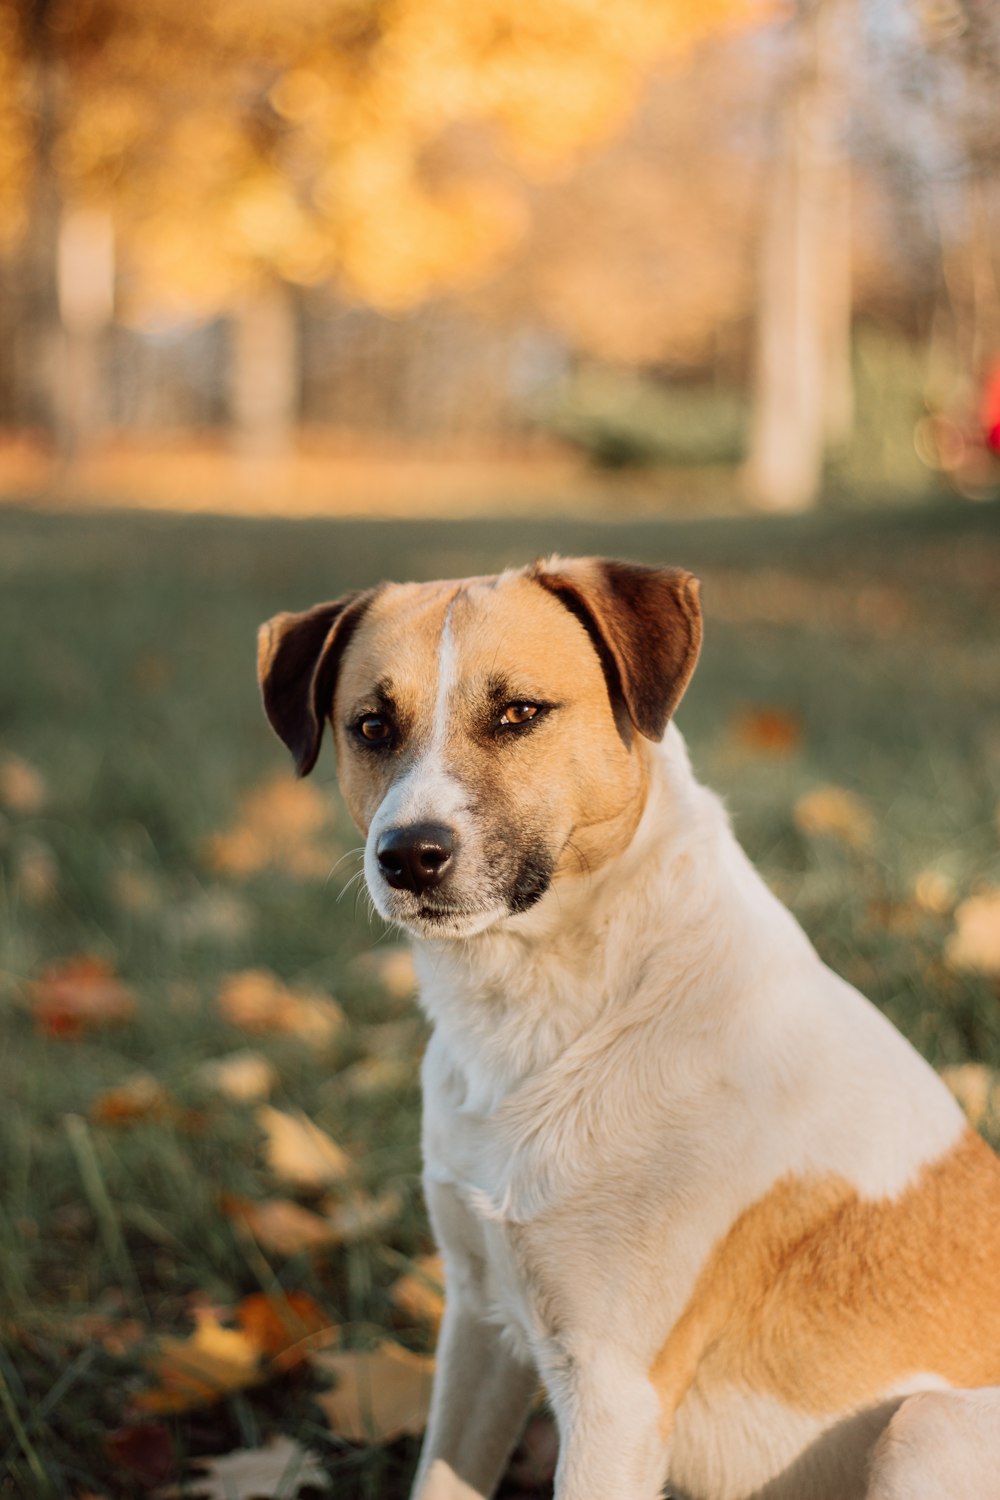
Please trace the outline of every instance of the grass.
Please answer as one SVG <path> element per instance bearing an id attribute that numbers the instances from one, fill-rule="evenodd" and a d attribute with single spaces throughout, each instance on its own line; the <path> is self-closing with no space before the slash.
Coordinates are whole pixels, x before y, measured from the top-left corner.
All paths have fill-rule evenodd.
<path id="1" fill-rule="evenodd" d="M 38 810 L 8 809 L 0 825 L 0 1000 L 5 1038 L 0 1065 L 0 1494 L 134 1496 L 137 1486 L 107 1446 L 142 1381 L 138 1349 L 115 1353 L 79 1333 L 78 1315 L 118 1309 L 152 1332 L 182 1331 L 195 1294 L 227 1307 L 254 1290 L 307 1291 L 355 1343 L 382 1327 L 420 1348 L 427 1335 L 400 1322 L 387 1289 L 413 1256 L 429 1248 L 419 1189 L 416 1078 L 367 1094 L 341 1088 L 342 1068 L 364 1055 L 374 1026 L 406 1014 L 363 956 L 386 936 L 369 925 L 364 902 L 336 898 L 352 859 L 329 881 L 264 870 L 243 879 L 210 867 L 206 841 L 238 820 L 241 796 L 286 766 L 258 708 L 252 642 L 258 621 L 384 576 L 428 577 L 488 570 L 554 548 L 686 563 L 704 575 L 708 634 L 702 664 L 679 716 L 700 774 L 726 794 L 740 838 L 831 964 L 866 991 L 937 1065 L 975 1059 L 1000 1066 L 1000 1013 L 995 982 L 942 961 L 955 905 L 982 884 L 1000 884 L 1000 508 L 952 506 L 904 512 L 699 523 L 613 522 L 331 523 L 0 511 L 0 753 L 21 756 L 44 776 L 48 797 Z M 223 976 L 253 965 L 337 996 L 353 1023 L 346 1040 L 328 1056 L 292 1037 L 253 1039 L 278 1066 L 276 1105 L 303 1109 L 351 1152 L 366 1186 L 398 1190 L 402 1213 L 386 1235 L 333 1252 L 326 1261 L 262 1256 L 239 1235 L 221 1208 L 227 1194 L 258 1200 L 277 1191 L 261 1162 L 261 1135 L 248 1108 L 206 1100 L 197 1065 L 248 1043 L 213 1005 Z M 359 1451 L 332 1437 L 318 1415 L 307 1378 L 291 1376 L 168 1424 L 179 1453 L 222 1452 L 281 1429 L 316 1447 L 343 1496 L 403 1496 L 413 1442 Z M 30 984 L 48 962 L 86 951 L 108 956 L 141 1000 L 131 1024 L 70 1040 L 41 1033 L 32 1022 Z M 874 822 L 860 844 L 800 831 L 792 812 L 801 795 L 829 783 L 862 797 Z M 176 1116 L 116 1129 L 93 1119 L 94 1100 L 139 1069 L 153 1073 L 177 1103 Z M 330 750 L 315 773 L 335 812 L 334 842 L 345 854 L 359 843 L 337 806 Z M 919 903 L 913 890 L 930 871 L 939 900 Z"/>

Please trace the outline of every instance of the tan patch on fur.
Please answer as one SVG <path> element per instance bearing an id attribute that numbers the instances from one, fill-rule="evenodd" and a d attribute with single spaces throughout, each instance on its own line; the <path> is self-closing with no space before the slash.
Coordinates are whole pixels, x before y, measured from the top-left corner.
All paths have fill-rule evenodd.
<path id="1" fill-rule="evenodd" d="M 660 1398 L 665 1433 L 690 1387 L 735 1384 L 773 1394 L 789 1406 L 817 1414 L 841 1412 L 866 1403 L 913 1374 L 931 1372 L 960 1387 L 1000 1383 L 1000 1161 L 978 1136 L 968 1130 L 953 1149 L 924 1169 L 917 1181 L 896 1199 L 866 1200 L 843 1178 L 785 1178 L 742 1214 L 714 1249 L 686 1307 L 649 1373 Z"/>

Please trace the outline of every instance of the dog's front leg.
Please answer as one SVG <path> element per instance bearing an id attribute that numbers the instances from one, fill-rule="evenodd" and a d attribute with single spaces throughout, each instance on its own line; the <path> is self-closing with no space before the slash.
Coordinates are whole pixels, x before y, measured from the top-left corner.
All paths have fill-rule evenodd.
<path id="1" fill-rule="evenodd" d="M 605 1347 L 594 1351 L 589 1358 L 559 1357 L 543 1372 L 559 1426 L 560 1454 L 555 1486 L 555 1500 L 657 1500 L 667 1479 L 668 1446 L 661 1427 L 662 1411 L 653 1388 L 643 1371 L 613 1349 Z"/>
<path id="2" fill-rule="evenodd" d="M 427 1195 L 431 1216 L 446 1262 L 446 1303 L 439 1344 L 429 1423 L 412 1492 L 413 1500 L 490 1500 L 523 1427 L 539 1379 L 534 1363 L 518 1358 L 499 1326 L 487 1321 L 486 1267 L 476 1222 L 452 1187 L 427 1183 Z"/>

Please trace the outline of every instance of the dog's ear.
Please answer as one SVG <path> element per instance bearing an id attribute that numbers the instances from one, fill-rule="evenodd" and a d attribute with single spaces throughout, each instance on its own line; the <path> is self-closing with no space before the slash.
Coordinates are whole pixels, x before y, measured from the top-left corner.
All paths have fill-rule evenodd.
<path id="1" fill-rule="evenodd" d="M 554 558 L 535 565 L 530 574 L 576 615 L 590 636 L 601 661 L 613 706 L 622 705 L 635 729 L 651 740 L 660 740 L 682 696 L 696 664 L 703 635 L 698 580 L 689 572 L 597 558 L 573 559 Z"/>
<path id="2" fill-rule="evenodd" d="M 281 613 L 262 625 L 258 633 L 258 676 L 267 718 L 295 759 L 299 776 L 305 776 L 314 768 L 319 752 L 325 720 L 331 708 L 340 662 L 345 648 L 375 595 L 374 589 L 354 592 L 301 613 Z"/>

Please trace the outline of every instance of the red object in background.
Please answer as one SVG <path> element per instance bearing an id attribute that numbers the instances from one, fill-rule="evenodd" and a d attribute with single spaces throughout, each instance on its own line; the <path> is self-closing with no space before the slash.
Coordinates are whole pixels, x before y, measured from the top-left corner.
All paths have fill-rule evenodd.
<path id="1" fill-rule="evenodd" d="M 986 380 L 983 392 L 981 407 L 981 417 L 986 445 L 995 454 L 1000 455 L 1000 360 L 996 360 Z"/>

